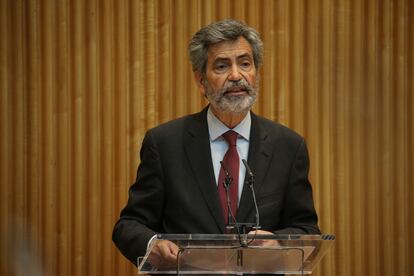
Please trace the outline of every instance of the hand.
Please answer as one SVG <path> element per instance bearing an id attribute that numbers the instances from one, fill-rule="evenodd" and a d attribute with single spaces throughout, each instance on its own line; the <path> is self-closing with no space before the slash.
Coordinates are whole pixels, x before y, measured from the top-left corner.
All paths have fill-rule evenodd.
<path id="1" fill-rule="evenodd" d="M 179 250 L 178 246 L 174 243 L 170 241 L 166 240 L 155 240 L 154 243 L 155 243 L 148 258 L 148 260 L 151 264 L 153 266 L 157 268 L 161 268 L 174 267 L 176 266 L 177 257 Z"/>
<path id="2" fill-rule="evenodd" d="M 257 240 L 252 241 L 252 245 L 270 247 L 277 247 L 279 246 L 279 242 L 277 240 L 271 239 L 261 239 Z M 250 235 L 274 235 L 274 233 L 268 231 L 260 230 L 253 230 L 248 233 Z"/>

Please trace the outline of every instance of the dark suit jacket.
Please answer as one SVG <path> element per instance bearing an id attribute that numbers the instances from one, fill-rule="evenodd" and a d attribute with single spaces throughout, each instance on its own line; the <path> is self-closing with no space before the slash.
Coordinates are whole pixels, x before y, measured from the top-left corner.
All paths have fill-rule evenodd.
<path id="1" fill-rule="evenodd" d="M 123 209 L 113 232 L 113 240 L 122 253 L 135 264 L 137 256 L 144 256 L 148 241 L 155 233 L 225 233 L 224 220 L 221 209 L 211 158 L 208 128 L 206 116 L 207 108 L 201 112 L 171 121 L 148 131 L 145 136 L 140 153 L 141 163 L 138 169 L 136 182 L 130 187 L 128 205 Z M 256 177 L 255 188 L 260 215 L 262 229 L 279 233 L 320 233 L 317 224 L 317 216 L 314 208 L 311 185 L 308 180 L 309 163 L 307 149 L 303 138 L 289 129 L 252 113 L 252 118 L 248 162 Z M 254 222 L 255 210 L 251 194 L 247 185 L 244 185 L 236 218 L 238 222 Z"/>

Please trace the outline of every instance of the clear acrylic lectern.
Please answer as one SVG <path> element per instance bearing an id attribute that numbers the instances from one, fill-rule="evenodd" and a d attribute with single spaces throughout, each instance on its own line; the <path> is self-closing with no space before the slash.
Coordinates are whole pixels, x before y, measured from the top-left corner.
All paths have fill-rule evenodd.
<path id="1" fill-rule="evenodd" d="M 180 249 L 176 263 L 157 267 L 151 264 L 148 259 L 152 246 L 148 250 L 146 256 L 138 258 L 138 274 L 144 274 L 234 274 L 238 275 L 247 274 L 310 274 L 336 238 L 334 235 L 250 235 L 224 234 L 219 235 L 209 234 L 159 234 L 156 239 L 169 240 L 177 244 Z"/>

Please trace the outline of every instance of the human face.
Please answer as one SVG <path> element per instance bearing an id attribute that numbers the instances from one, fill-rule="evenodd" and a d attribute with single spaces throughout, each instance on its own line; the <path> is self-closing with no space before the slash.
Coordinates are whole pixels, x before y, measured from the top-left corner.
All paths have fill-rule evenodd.
<path id="1" fill-rule="evenodd" d="M 234 41 L 226 41 L 211 45 L 208 51 L 208 57 L 205 76 L 202 81 L 202 90 L 208 99 L 214 111 L 221 113 L 238 113 L 236 114 L 246 113 L 252 106 L 256 98 L 257 93 L 256 76 L 256 69 L 254 63 L 252 51 L 250 44 L 245 38 L 241 37 Z"/>

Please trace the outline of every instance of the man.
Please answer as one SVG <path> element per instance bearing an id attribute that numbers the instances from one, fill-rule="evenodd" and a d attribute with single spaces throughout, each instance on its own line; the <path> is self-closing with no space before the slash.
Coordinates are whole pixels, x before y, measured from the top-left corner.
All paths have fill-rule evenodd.
<path id="1" fill-rule="evenodd" d="M 113 233 L 113 240 L 123 254 L 135 264 L 137 256 L 144 256 L 150 241 L 158 233 L 226 233 L 226 225 L 233 215 L 238 222 L 255 222 L 255 210 L 250 190 L 245 182 L 246 169 L 241 160 L 246 159 L 256 178 L 254 186 L 261 222 L 260 234 L 285 233 L 318 234 L 317 217 L 313 204 L 312 191 L 308 178 L 309 160 L 306 146 L 302 137 L 285 127 L 254 114 L 250 111 L 258 92 L 258 69 L 262 60 L 262 41 L 255 30 L 238 21 L 228 19 L 211 24 L 196 32 L 189 45 L 189 53 L 196 81 L 202 93 L 211 104 L 199 113 L 174 120 L 150 130 L 146 133 L 140 153 L 141 163 L 138 169 L 136 182 L 131 186 L 127 205 L 122 211 Z M 150 259 L 155 263 L 173 263 L 176 259 L 178 248 L 173 242 L 156 240 Z M 230 174 L 232 182 L 229 189 L 231 200 L 229 209 L 223 189 L 226 177 Z"/>

